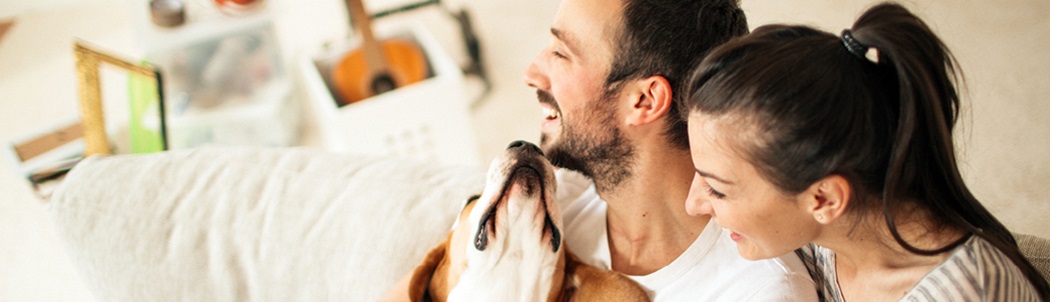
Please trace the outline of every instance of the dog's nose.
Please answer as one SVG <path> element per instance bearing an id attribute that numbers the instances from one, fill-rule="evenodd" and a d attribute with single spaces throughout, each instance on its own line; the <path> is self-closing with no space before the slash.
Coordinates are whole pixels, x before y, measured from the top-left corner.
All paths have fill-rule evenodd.
<path id="1" fill-rule="evenodd" d="M 529 149 L 542 155 L 543 153 L 541 149 L 537 146 L 536 145 L 526 141 L 521 140 L 517 140 L 509 144 L 507 148 L 509 149 L 520 148 L 524 148 Z"/>

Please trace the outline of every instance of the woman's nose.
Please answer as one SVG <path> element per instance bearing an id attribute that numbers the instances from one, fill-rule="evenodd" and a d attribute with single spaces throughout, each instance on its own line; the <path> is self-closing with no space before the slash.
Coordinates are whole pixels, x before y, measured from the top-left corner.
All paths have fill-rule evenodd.
<path id="1" fill-rule="evenodd" d="M 686 212 L 690 215 L 694 216 L 707 215 L 714 215 L 713 210 L 703 189 L 700 183 L 699 176 L 694 176 L 685 204 Z"/>

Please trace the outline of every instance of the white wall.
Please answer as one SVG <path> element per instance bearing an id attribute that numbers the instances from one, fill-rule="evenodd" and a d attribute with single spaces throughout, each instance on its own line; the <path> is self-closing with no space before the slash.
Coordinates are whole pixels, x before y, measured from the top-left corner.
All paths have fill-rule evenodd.
<path id="1" fill-rule="evenodd" d="M 84 3 L 97 2 L 97 0 L 0 0 L 0 19 L 3 19 L 21 14 L 32 12 L 43 11 L 58 8 L 71 6 Z"/>
<path id="2" fill-rule="evenodd" d="M 963 97 L 964 114 L 956 137 L 963 174 L 974 194 L 1008 227 L 1015 231 L 1050 237 L 1050 146 L 1050 51 L 1050 0 L 1014 0 L 992 1 L 968 0 L 946 1 L 916 1 L 901 2 L 926 21 L 955 54 L 966 77 L 967 84 Z M 752 27 L 773 22 L 799 23 L 815 26 L 836 34 L 851 25 L 864 9 L 878 2 L 863 0 L 818 1 L 814 0 L 742 0 Z"/>

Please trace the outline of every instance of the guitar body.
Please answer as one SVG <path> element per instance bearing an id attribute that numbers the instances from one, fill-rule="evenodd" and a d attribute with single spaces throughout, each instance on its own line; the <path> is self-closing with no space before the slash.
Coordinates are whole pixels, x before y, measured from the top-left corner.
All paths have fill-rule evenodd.
<path id="1" fill-rule="evenodd" d="M 331 73 L 333 85 L 341 100 L 342 105 L 348 105 L 386 91 L 419 82 L 426 78 L 428 74 L 428 68 L 426 58 L 417 45 L 409 41 L 398 39 L 389 39 L 378 43 L 386 64 L 383 69 L 378 69 L 371 65 L 366 57 L 365 47 L 359 47 L 346 54 L 333 68 Z"/>

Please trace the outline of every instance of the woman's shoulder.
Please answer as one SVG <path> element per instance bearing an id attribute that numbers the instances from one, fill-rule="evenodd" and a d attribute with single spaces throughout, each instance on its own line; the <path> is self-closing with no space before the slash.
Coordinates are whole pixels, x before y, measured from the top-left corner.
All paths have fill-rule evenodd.
<path id="1" fill-rule="evenodd" d="M 834 274 L 834 252 L 828 249 L 813 243 L 809 243 L 797 249 L 794 253 L 801 261 L 809 273 L 818 284 L 823 283 L 823 279 L 827 276 Z"/>
<path id="2" fill-rule="evenodd" d="M 817 290 L 820 301 L 841 301 L 841 296 L 835 280 L 834 252 L 828 249 L 813 243 L 809 243 L 798 249 L 795 252 L 807 270 Z"/>
<path id="3" fill-rule="evenodd" d="M 1039 301 L 1036 292 L 1022 272 L 1003 252 L 984 239 L 978 236 L 973 236 L 955 249 L 945 261 L 922 278 L 910 292 L 901 300 L 913 299 L 924 301 L 949 300 L 966 300 L 977 299 L 987 301 Z"/>

